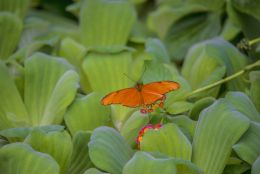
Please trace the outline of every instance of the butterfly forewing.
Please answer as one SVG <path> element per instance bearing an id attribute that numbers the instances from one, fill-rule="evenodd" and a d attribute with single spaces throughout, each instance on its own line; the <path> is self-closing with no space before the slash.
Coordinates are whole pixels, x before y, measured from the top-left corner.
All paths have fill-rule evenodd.
<path id="1" fill-rule="evenodd" d="M 136 107 L 141 105 L 141 99 L 140 92 L 135 88 L 128 88 L 120 90 L 110 93 L 103 98 L 101 102 L 104 105 L 117 104 L 121 104 L 125 106 L 132 107 Z"/>

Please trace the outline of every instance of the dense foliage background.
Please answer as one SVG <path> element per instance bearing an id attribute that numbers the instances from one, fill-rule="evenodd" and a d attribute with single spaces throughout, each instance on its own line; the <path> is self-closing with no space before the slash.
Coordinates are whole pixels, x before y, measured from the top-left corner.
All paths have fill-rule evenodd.
<path id="1" fill-rule="evenodd" d="M 260 174 L 260 169 L 260 43 L 260 1 L 251 0 L 77 0 L 73 2 L 68 0 L 0 0 L 0 174 L 95 174 L 107 173 L 116 174 L 241 174 Z M 149 114 L 140 113 L 139 108 L 129 108 L 118 105 L 102 106 L 99 101 L 109 92 L 133 86 L 139 81 L 146 83 L 162 80 L 171 80 L 180 83 L 181 88 L 167 94 L 164 108 Z M 145 132 L 138 148 L 136 138 L 140 130 L 149 123 L 153 124 L 162 123 L 162 127 L 158 129 L 151 129 Z"/>

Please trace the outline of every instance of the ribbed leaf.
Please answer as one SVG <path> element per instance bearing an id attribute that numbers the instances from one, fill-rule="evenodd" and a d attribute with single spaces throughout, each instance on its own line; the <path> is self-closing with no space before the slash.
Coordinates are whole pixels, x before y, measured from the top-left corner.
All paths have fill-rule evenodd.
<path id="1" fill-rule="evenodd" d="M 171 160 L 167 159 L 157 159 L 153 157 L 147 153 L 143 152 L 137 152 L 132 158 L 125 166 L 123 170 L 123 174 L 156 174 L 160 173 L 165 174 L 177 174 L 176 167 Z"/>
<path id="2" fill-rule="evenodd" d="M 10 141 L 10 140 L 15 141 L 22 141 L 32 132 L 34 128 L 30 127 L 16 127 L 18 128 L 13 128 L 7 129 L 0 131 L 0 135 L 6 138 Z M 41 126 L 36 128 L 39 129 L 46 133 L 54 131 L 60 131 L 64 130 L 64 126 L 58 125 L 49 125 L 45 126 Z"/>
<path id="3" fill-rule="evenodd" d="M 46 133 L 39 129 L 34 129 L 31 133 L 26 139 L 25 142 L 26 142 L 32 146 L 35 150 L 45 153 L 49 154 L 56 160 L 60 167 L 60 173 L 62 174 L 66 173 L 70 160 L 69 162 L 72 152 L 72 143 L 70 135 L 65 131 L 61 132 L 56 132 L 58 131 Z"/>
<path id="4" fill-rule="evenodd" d="M 215 37 L 219 33 L 220 29 L 220 17 L 218 14 L 208 13 L 199 13 L 195 15 L 194 14 L 189 16 L 185 18 L 185 17 L 179 20 L 176 23 L 172 24 L 164 38 L 165 42 L 170 53 L 170 56 L 174 58 L 173 59 L 178 61 L 183 60 L 183 59 L 187 52 L 190 47 L 194 44 L 207 39 Z"/>
<path id="5" fill-rule="evenodd" d="M 92 52 L 88 53 L 84 61 L 82 66 L 85 73 L 90 82 L 91 87 L 93 91 L 106 93 L 123 88 L 129 87 L 129 85 L 131 82 L 123 73 L 127 74 L 129 70 L 129 66 L 132 60 L 131 55 L 131 53 L 127 51 L 120 51 L 122 52 L 112 53 L 104 53 Z"/>
<path id="6" fill-rule="evenodd" d="M 0 3 L 0 11 L 6 11 L 16 14 L 18 17 L 23 18 L 24 18 L 27 12 L 27 8 L 28 10 L 30 0 L 1 0 Z"/>
<path id="7" fill-rule="evenodd" d="M 163 125 L 163 127 L 158 130 L 148 130 L 144 135 L 142 140 L 140 144 L 140 149 L 144 151 L 159 152 L 167 155 L 170 156 L 187 160 L 190 160 L 192 151 L 191 144 L 187 138 L 178 127 L 177 125 L 172 123 L 168 123 L 168 124 Z"/>
<path id="8" fill-rule="evenodd" d="M 212 105 L 202 111 L 197 124 L 193 141 L 193 148 L 192 161 L 206 173 L 215 174 L 221 174 L 231 153 L 232 147 L 249 127 L 249 119 L 245 116 L 239 112 L 234 109 L 228 102 L 223 99 L 220 99 Z"/>
<path id="9" fill-rule="evenodd" d="M 149 12 L 148 21 L 148 25 L 149 29 L 157 33 L 158 36 L 162 39 L 164 38 L 171 25 L 179 20 L 183 17 L 189 14 L 199 12 L 205 11 L 205 7 L 196 4 L 182 3 L 184 4 L 172 5 L 161 5 L 154 11 L 150 13 Z"/>
<path id="10" fill-rule="evenodd" d="M 31 147 L 26 144 L 20 143 L 15 143 L 4 146 L 0 150 L 0 169 L 1 173 L 8 174 L 27 174 L 31 173 L 44 174 L 59 174 L 60 170 L 59 171 L 59 166 L 55 160 L 49 155 L 35 151 Z"/>
<path id="11" fill-rule="evenodd" d="M 1 33 L 0 42 L 0 60 L 2 59 L 6 59 L 12 54 L 18 43 L 22 29 L 22 20 L 14 14 L 7 12 L 0 12 L 0 35 Z M 9 0 L 5 0 L 0 2 L 0 9 L 1 7 L 1 3 Z"/>
<path id="12" fill-rule="evenodd" d="M 132 156 L 133 155 L 133 151 L 124 139 L 115 129 L 108 127 L 100 127 L 96 129 L 95 129 L 91 136 L 91 140 L 88 145 L 89 147 L 89 152 L 90 158 L 94 165 L 103 170 L 110 173 L 117 174 L 121 174 L 123 169 L 123 167 Z"/>
<path id="13" fill-rule="evenodd" d="M 191 0 L 189 1 L 190 3 L 199 4 L 203 6 L 209 10 L 214 11 L 221 12 L 225 3 L 225 0 Z"/>
<path id="14" fill-rule="evenodd" d="M 247 95 L 241 92 L 228 92 L 225 97 L 233 106 L 235 108 L 240 112 L 244 114 L 246 116 L 251 120 L 253 121 L 260 122 L 260 115 L 256 109 L 254 105 Z"/>
<path id="15" fill-rule="evenodd" d="M 8 141 L 3 139 L 0 139 L 0 149 L 3 145 L 4 147 L 7 143 L 8 145 Z"/>
<path id="16" fill-rule="evenodd" d="M 253 71 L 251 72 L 250 73 L 250 80 L 251 84 L 250 91 L 250 97 L 254 103 L 256 107 L 256 108 L 260 114 L 260 71 Z"/>
<path id="17" fill-rule="evenodd" d="M 232 41 L 241 31 L 240 27 L 235 24 L 232 20 L 228 18 L 229 19 L 226 19 L 224 26 L 220 35 L 220 36 L 226 40 Z"/>
<path id="18" fill-rule="evenodd" d="M 103 172 L 102 172 L 95 168 L 92 168 L 88 169 L 88 170 L 83 173 L 85 174 L 108 174 Z"/>
<path id="19" fill-rule="evenodd" d="M 226 75 L 228 76 L 233 74 L 242 69 L 247 65 L 247 61 L 246 57 L 242 54 L 231 44 L 224 40 L 219 38 L 215 38 L 195 45 L 192 48 L 188 53 L 183 66 L 182 73 L 186 79 L 190 82 L 196 81 L 200 81 L 202 77 L 209 76 L 206 72 L 213 72 L 204 67 L 211 67 L 210 64 L 204 62 L 212 61 L 217 62 L 221 65 L 226 67 Z M 227 86 L 228 90 L 244 90 L 247 86 L 242 78 L 237 78 L 228 82 L 227 81 Z M 200 62 L 202 58 L 197 58 L 202 56 L 204 60 L 203 62 Z M 197 72 L 204 72 L 206 73 L 202 75 Z M 190 84 L 194 89 L 193 83 Z M 197 69 L 201 67 L 201 70 Z M 201 64 L 202 66 L 197 66 Z"/>
<path id="20" fill-rule="evenodd" d="M 180 84 L 180 88 L 177 90 L 171 92 L 167 94 L 167 99 L 164 106 L 166 109 L 167 110 L 170 106 L 178 101 L 182 101 L 180 102 L 186 101 L 185 96 L 189 93 L 191 92 L 191 87 L 187 81 L 187 80 L 177 73 L 176 72 L 173 76 L 172 80 L 179 83 Z"/>
<path id="21" fill-rule="evenodd" d="M 170 58 L 168 53 L 163 43 L 158 39 L 154 38 L 149 38 L 151 39 L 147 39 L 145 43 L 145 51 L 153 55 L 155 58 L 154 57 L 155 62 L 170 63 Z"/>
<path id="22" fill-rule="evenodd" d="M 0 130 L 11 128 L 19 126 L 25 126 L 29 124 L 28 121 L 28 115 L 25 106 L 12 78 L 8 71 L 7 67 L 5 66 L 3 62 L 0 62 L 0 99 L 1 97 L 0 104 Z"/>
<path id="23" fill-rule="evenodd" d="M 245 163 L 231 165 L 227 165 L 224 170 L 223 174 L 242 174 L 250 169 L 251 167 L 250 165 L 244 162 Z"/>
<path id="24" fill-rule="evenodd" d="M 232 2 L 233 6 L 237 8 L 240 11 L 248 14 L 259 20 L 260 20 L 260 14 L 259 10 L 260 6 L 260 2 L 259 1 L 249 0 L 232 0 Z"/>
<path id="25" fill-rule="evenodd" d="M 41 125 L 54 124 L 61 123 L 65 111 L 67 107 L 73 100 L 78 86 L 78 75 L 74 71 L 70 70 L 71 66 L 63 59 L 58 58 L 49 56 L 44 54 L 36 53 L 25 62 L 25 89 L 24 96 L 25 104 L 28 110 L 30 117 L 30 121 L 32 125 Z"/>
<path id="26" fill-rule="evenodd" d="M 80 27 L 82 39 L 83 44 L 87 47 L 98 46 L 122 45 L 126 44 L 129 35 L 136 17 L 135 10 L 132 5 L 129 1 L 121 0 L 112 1 L 100 0 L 86 0 L 82 5 L 80 13 Z"/>
<path id="27" fill-rule="evenodd" d="M 248 163 L 252 165 L 257 158 L 259 155 L 260 157 L 260 123 L 255 122 L 251 122 L 250 128 L 248 130 L 242 137 L 238 142 L 238 143 L 233 146 L 233 148 L 237 155 L 242 159 Z"/>
<path id="28" fill-rule="evenodd" d="M 91 89 L 96 92 L 101 92 L 106 93 L 110 92 L 124 88 L 131 87 L 132 82 L 123 74 L 128 74 L 129 69 L 129 65 L 131 65 L 132 60 L 130 51 L 122 51 L 120 52 L 110 53 L 92 52 L 88 53 L 84 61 L 82 66 L 85 73 L 90 83 Z M 125 107 L 117 106 L 112 106 L 112 118 L 114 123 L 117 128 L 120 128 L 127 117 L 129 113 L 130 109 Z"/>
<path id="29" fill-rule="evenodd" d="M 123 170 L 123 174 L 141 174 L 152 173 L 156 174 L 160 173 L 167 174 L 174 174 L 172 173 L 181 174 L 202 174 L 203 172 L 196 166 L 189 161 L 181 159 L 175 158 L 171 158 L 167 156 L 161 154 L 155 153 L 150 154 L 146 152 L 143 152 L 139 151 L 141 152 L 136 152 L 134 156 L 132 158 L 125 166 Z"/>
<path id="30" fill-rule="evenodd" d="M 259 174 L 260 172 L 260 157 L 258 157 L 256 161 L 254 163 L 252 167 L 252 169 L 251 174 Z"/>
<path id="31" fill-rule="evenodd" d="M 203 98 L 195 102 L 193 106 L 189 112 L 189 115 L 192 119 L 197 120 L 198 120 L 200 112 L 205 108 L 209 106 L 213 103 L 214 103 L 215 99 L 212 97 L 207 97 Z"/>
<path id="32" fill-rule="evenodd" d="M 135 141 L 138 134 L 142 127 L 143 127 L 148 124 L 149 120 L 149 116 L 146 114 L 141 114 L 140 111 L 135 111 L 125 123 L 120 131 L 121 135 L 125 138 L 129 145 L 130 144 L 133 148 L 136 144 L 136 141 Z"/>
<path id="33" fill-rule="evenodd" d="M 80 131 L 76 133 L 73 138 L 73 150 L 71 158 L 71 162 L 67 173 L 70 174 L 80 174 L 84 173 L 85 170 L 89 168 L 92 164 L 89 157 L 89 153 L 88 144 L 90 139 L 90 135 L 92 134 L 86 132 Z"/>
<path id="34" fill-rule="evenodd" d="M 77 131 L 82 130 L 92 130 L 98 127 L 103 125 L 107 125 L 111 123 L 110 112 L 110 108 L 108 107 L 102 106 L 100 102 L 103 96 L 101 94 L 97 93 L 91 93 L 86 96 L 76 99 L 73 103 L 69 108 L 64 117 L 66 125 L 67 125 L 71 133 L 74 135 Z"/>
<path id="35" fill-rule="evenodd" d="M 188 132 L 188 136 L 186 137 L 190 138 L 194 136 L 196 126 L 197 122 L 193 120 L 192 121 L 189 117 L 182 115 L 179 116 L 169 117 L 166 118 L 168 119 L 173 123 L 175 123 L 182 131 L 186 136 Z"/>
<path id="36" fill-rule="evenodd" d="M 222 62 L 218 60 L 217 56 L 214 52 L 209 49 L 207 44 L 200 44 L 196 45 L 190 49 L 183 64 L 182 73 L 186 80 L 187 79 L 193 89 L 196 89 L 205 86 L 221 79 L 224 75 L 226 71 L 225 67 L 224 67 Z M 219 88 L 219 87 L 215 87 L 200 95 L 205 96 L 211 95 L 215 96 L 218 94 Z"/>
<path id="37" fill-rule="evenodd" d="M 74 40 L 70 38 L 66 38 L 61 41 L 60 49 L 59 47 L 58 55 L 65 58 L 72 64 L 76 67 L 78 74 L 79 72 L 80 78 L 80 82 L 81 88 L 85 91 L 83 92 L 87 92 L 91 91 L 89 83 L 82 69 L 81 65 L 83 61 L 84 56 L 85 56 L 87 51 L 85 47 L 79 43 Z"/>
<path id="38" fill-rule="evenodd" d="M 178 101 L 174 103 L 167 107 L 167 112 L 169 112 L 171 114 L 180 114 L 188 111 L 192 108 L 193 104 L 189 102 L 185 101 Z"/>

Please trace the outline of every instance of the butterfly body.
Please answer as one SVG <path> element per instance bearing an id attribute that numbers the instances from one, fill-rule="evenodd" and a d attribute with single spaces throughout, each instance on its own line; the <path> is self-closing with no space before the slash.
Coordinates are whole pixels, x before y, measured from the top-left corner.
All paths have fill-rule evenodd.
<path id="1" fill-rule="evenodd" d="M 127 88 L 112 92 L 105 96 L 101 101 L 102 105 L 119 104 L 129 107 L 137 107 L 141 106 L 146 109 L 148 105 L 150 109 L 151 104 L 152 105 L 157 101 L 165 98 L 165 94 L 171 91 L 178 89 L 180 86 L 177 82 L 171 81 L 160 81 L 158 82 L 154 82 L 146 84 L 138 83 L 133 87 L 131 88 Z"/>

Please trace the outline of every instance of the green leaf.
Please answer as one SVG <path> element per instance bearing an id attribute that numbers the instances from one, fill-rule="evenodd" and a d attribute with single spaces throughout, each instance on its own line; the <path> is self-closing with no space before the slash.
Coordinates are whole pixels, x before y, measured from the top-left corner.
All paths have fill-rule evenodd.
<path id="1" fill-rule="evenodd" d="M 252 174 L 258 174 L 260 171 L 260 158 L 259 156 L 252 166 L 252 172 L 251 170 Z"/>
<path id="2" fill-rule="evenodd" d="M 148 53 L 152 54 L 155 58 L 154 57 L 155 62 L 169 63 L 170 63 L 170 58 L 168 53 L 164 45 L 159 39 L 154 38 L 150 38 L 146 40 L 145 45 L 145 51 Z"/>
<path id="3" fill-rule="evenodd" d="M 34 128 L 30 127 L 16 127 L 18 128 L 13 128 L 7 129 L 0 131 L 0 135 L 7 138 L 10 142 L 10 140 L 15 141 L 23 141 L 31 132 Z M 49 125 L 45 126 L 40 126 L 36 128 L 39 129 L 46 133 L 54 131 L 60 131 L 64 130 L 64 126 L 58 125 Z"/>
<path id="4" fill-rule="evenodd" d="M 168 107 L 175 103 L 175 102 L 180 101 L 185 101 L 186 99 L 186 95 L 191 92 L 191 87 L 187 81 L 187 80 L 177 73 L 175 74 L 173 74 L 173 76 L 172 80 L 179 83 L 180 84 L 180 88 L 177 90 L 171 92 L 166 95 L 167 99 L 166 99 L 165 104 L 166 112 L 168 108 Z"/>
<path id="5" fill-rule="evenodd" d="M 198 120 L 199 116 L 199 115 L 203 109 L 209 106 L 213 103 L 214 103 L 215 99 L 216 98 L 210 97 L 206 97 L 204 98 L 203 98 L 195 102 L 193 106 L 189 112 L 189 116 L 194 120 Z"/>
<path id="6" fill-rule="evenodd" d="M 125 165 L 123 170 L 123 174 L 139 174 L 153 173 L 158 174 L 156 173 L 173 174 L 173 173 L 180 174 L 202 174 L 203 172 L 196 166 L 189 161 L 181 159 L 175 158 L 171 158 L 167 156 L 160 154 L 156 153 L 152 153 L 142 152 L 140 151 L 135 153 L 131 160 L 130 159 L 126 165 Z"/>
<path id="7" fill-rule="evenodd" d="M 238 142 L 238 143 L 233 146 L 233 148 L 237 155 L 242 159 L 248 163 L 252 165 L 257 158 L 259 155 L 260 157 L 260 148 L 259 150 L 260 142 L 260 123 L 255 122 L 251 122 L 250 128 L 248 130 L 242 137 Z"/>
<path id="8" fill-rule="evenodd" d="M 157 159 L 152 157 L 152 156 L 145 152 L 137 152 L 128 163 L 124 166 L 123 173 L 124 174 L 156 174 L 160 173 L 167 174 L 177 174 L 176 167 L 172 162 L 171 160 L 165 159 Z"/>
<path id="9" fill-rule="evenodd" d="M 22 19 L 26 16 L 27 11 L 29 7 L 29 4 L 30 0 L 11 0 L 13 1 L 7 0 L 1 0 L 0 5 L 0 11 L 3 12 L 1 11 L 6 11 L 14 14 Z"/>
<path id="10" fill-rule="evenodd" d="M 219 99 L 213 104 L 201 112 L 196 128 L 192 146 L 193 147 L 192 162 L 202 169 L 205 173 L 216 174 L 220 174 L 222 173 L 231 153 L 232 147 L 245 132 L 249 128 L 250 122 L 248 118 L 233 108 L 228 102 L 223 99 Z"/>
<path id="11" fill-rule="evenodd" d="M 164 39 L 171 56 L 174 60 L 179 61 L 183 60 L 183 59 L 187 52 L 190 47 L 194 44 L 201 41 L 217 36 L 220 31 L 220 17 L 218 14 L 204 13 L 199 13 L 195 15 L 191 14 L 190 16 L 183 18 L 177 22 L 172 25 L 168 31 Z"/>
<path id="12" fill-rule="evenodd" d="M 167 112 L 169 112 L 171 114 L 178 114 L 183 113 L 190 110 L 192 108 L 193 104 L 189 102 L 183 101 L 179 101 L 177 102 L 176 102 L 167 107 Z"/>
<path id="13" fill-rule="evenodd" d="M 38 18 L 34 16 L 29 16 L 25 19 L 24 24 L 24 26 L 20 41 L 19 42 L 19 48 L 29 47 L 27 46 L 33 44 L 33 42 L 36 42 L 37 38 L 43 35 L 48 31 L 49 27 L 49 22 L 44 20 L 45 19 Z M 18 51 L 20 51 L 19 49 Z"/>
<path id="14" fill-rule="evenodd" d="M 238 9 L 238 10 L 242 12 L 250 15 L 259 20 L 260 20 L 260 14 L 259 10 L 260 6 L 260 2 L 259 1 L 249 0 L 230 0 L 232 1 L 232 5 Z"/>
<path id="15" fill-rule="evenodd" d="M 42 153 L 38 152 L 33 149 L 28 145 L 23 143 L 11 143 L 13 144 L 6 145 L 0 149 L 0 169 L 1 173 L 8 174 L 27 174 L 31 173 L 44 174 L 58 174 L 60 173 L 59 166 L 55 160 L 49 155 Z"/>
<path id="16" fill-rule="evenodd" d="M 18 43 L 22 29 L 23 26 L 22 21 L 20 18 L 15 15 L 11 13 L 7 12 L 2 12 L 0 9 L 0 31 L 1 35 L 0 44 L 0 60 L 3 59 L 5 60 L 6 59 L 12 54 L 16 47 Z M 9 0 L 4 0 L 4 1 L 8 1 Z M 1 4 L 0 4 L 0 8 L 1 8 Z"/>
<path id="17" fill-rule="evenodd" d="M 193 89 L 196 89 L 207 85 L 222 79 L 226 71 L 226 69 L 223 64 L 217 57 L 216 51 L 212 51 L 211 49 L 206 42 L 201 42 L 203 43 L 197 44 L 191 48 L 187 54 L 182 70 L 182 73 L 185 79 L 187 79 Z M 218 94 L 219 88 L 218 86 L 207 91 L 202 94 L 200 94 L 200 97 L 206 96 L 210 95 L 215 96 Z M 220 55 L 220 50 L 219 53 Z"/>
<path id="18" fill-rule="evenodd" d="M 178 127 L 177 125 L 172 123 L 167 123 L 169 124 L 162 125 L 164 126 L 157 130 L 148 130 L 144 135 L 142 140 L 140 144 L 140 149 L 144 151 L 159 152 L 167 155 L 170 156 L 187 160 L 190 160 L 192 151 L 191 144 L 187 138 Z"/>
<path id="19" fill-rule="evenodd" d="M 82 130 L 93 130 L 98 127 L 104 125 L 109 125 L 109 123 L 111 123 L 110 113 L 111 115 L 110 108 L 108 107 L 102 106 L 100 102 L 102 98 L 102 95 L 98 93 L 91 93 L 86 96 L 78 98 L 77 98 L 69 108 L 64 117 L 65 122 L 68 128 L 72 134 L 73 136 L 77 131 Z"/>
<path id="20" fill-rule="evenodd" d="M 129 84 L 132 83 L 123 73 L 127 74 L 129 70 L 129 66 L 132 61 L 131 54 L 131 52 L 127 51 L 122 51 L 120 52 L 112 53 L 90 52 L 88 53 L 83 62 L 82 66 L 85 73 L 90 82 L 91 88 L 93 91 L 106 93 L 123 88 L 129 87 Z"/>
<path id="21" fill-rule="evenodd" d="M 260 71 L 251 71 L 249 75 L 251 84 L 250 91 L 250 97 L 254 103 L 256 107 L 256 108 L 260 114 Z"/>
<path id="22" fill-rule="evenodd" d="M 75 71 L 71 70 L 71 66 L 63 59 L 58 58 L 39 53 L 36 53 L 25 62 L 25 84 L 24 101 L 30 116 L 30 121 L 32 125 L 38 125 L 57 124 L 62 123 L 63 115 L 67 107 L 73 100 L 78 86 L 78 76 Z"/>
<path id="23" fill-rule="evenodd" d="M 31 145 L 31 147 L 38 151 L 49 154 L 56 160 L 60 167 L 60 173 L 62 174 L 66 173 L 70 160 L 69 162 L 72 152 L 72 143 L 70 135 L 65 131 L 59 132 L 55 131 L 46 133 L 41 130 L 36 128 L 31 133 L 26 139 L 25 142 L 26 142 Z"/>
<path id="24" fill-rule="evenodd" d="M 22 99 L 8 70 L 4 63 L 0 61 L 0 99 L 1 97 L 0 104 L 0 130 L 17 127 L 20 126 L 27 126 L 29 123 L 28 118 L 28 114 L 24 105 Z"/>
<path id="25" fill-rule="evenodd" d="M 176 5 L 160 5 L 156 10 L 149 13 L 147 21 L 149 29 L 157 33 L 157 34 L 161 39 L 164 38 L 172 24 L 176 23 L 179 20 L 185 16 L 188 15 L 192 13 L 201 12 L 207 10 L 203 6 L 195 4 L 184 3 Z"/>
<path id="26" fill-rule="evenodd" d="M 169 119 L 171 122 L 176 124 L 183 132 L 184 133 L 187 133 L 188 131 L 188 139 L 189 137 L 193 137 L 194 135 L 197 122 L 184 115 L 179 115 L 181 116 L 176 116 L 172 117 L 168 116 L 167 119 Z M 184 134 L 186 135 L 187 135 L 187 134 Z"/>
<path id="27" fill-rule="evenodd" d="M 228 92 L 226 95 L 226 100 L 230 102 L 233 106 L 235 108 L 240 112 L 244 114 L 246 116 L 251 120 L 253 121 L 260 122 L 260 115 L 256 109 L 254 105 L 247 95 L 241 92 Z"/>
<path id="28" fill-rule="evenodd" d="M 132 61 L 131 53 L 128 51 L 123 51 L 119 52 L 112 53 L 104 52 L 89 52 L 86 57 L 84 61 L 82 66 L 85 73 L 90 83 L 91 89 L 95 92 L 100 92 L 105 94 L 113 91 L 129 87 L 133 84 L 124 74 L 128 74 L 129 69 L 129 65 L 131 65 Z M 127 118 L 131 109 L 121 106 L 112 106 L 112 119 L 116 127 L 120 129 L 124 122 Z"/>
<path id="29" fill-rule="evenodd" d="M 227 165 L 224 170 L 223 174 L 242 174 L 247 171 L 251 168 L 251 166 L 244 162 L 244 163 L 232 165 Z"/>
<path id="30" fill-rule="evenodd" d="M 132 5 L 129 1 L 121 0 L 114 1 L 94 0 L 88 0 L 83 3 L 81 7 L 80 14 L 80 31 L 82 38 L 82 43 L 87 47 L 104 46 L 121 45 L 125 45 L 135 20 L 136 14 L 135 10 Z"/>
<path id="31" fill-rule="evenodd" d="M 103 126 L 94 130 L 94 131 L 91 136 L 91 140 L 88 145 L 89 147 L 89 152 L 90 158 L 94 165 L 101 169 L 110 173 L 117 174 L 121 174 L 123 169 L 123 167 L 132 156 L 134 152 L 133 151 L 124 139 L 115 129 L 108 127 Z"/>
<path id="32" fill-rule="evenodd" d="M 98 170 L 95 168 L 91 168 L 89 169 L 85 172 L 83 173 L 86 174 L 108 174 L 103 172 L 102 172 Z"/>
<path id="33" fill-rule="evenodd" d="M 91 134 L 87 132 L 81 131 L 79 131 L 74 135 L 73 140 L 73 149 L 69 167 L 67 174 L 83 174 L 83 172 L 91 166 L 92 166 L 92 164 L 90 160 L 89 153 L 88 145 L 90 138 Z"/>
<path id="34" fill-rule="evenodd" d="M 58 51 L 58 55 L 67 59 L 71 64 L 75 66 L 80 76 L 80 83 L 81 87 L 85 93 L 91 91 L 89 82 L 86 76 L 83 71 L 81 66 L 83 61 L 84 56 L 85 56 L 87 51 L 85 47 L 71 38 L 67 37 L 61 41 L 61 43 L 60 47 Z"/>
<path id="35" fill-rule="evenodd" d="M 241 31 L 240 26 L 239 28 L 236 24 L 235 25 L 233 21 L 228 18 L 225 22 L 224 26 L 220 35 L 223 39 L 231 41 L 231 40 L 235 39 L 235 38 Z"/>
<path id="36" fill-rule="evenodd" d="M 168 80 L 173 80 L 173 73 L 166 67 L 170 64 L 160 63 L 159 63 L 155 61 L 154 62 L 152 61 L 153 62 L 148 62 L 145 67 L 146 67 L 142 79 L 144 83 L 148 83 L 157 81 Z M 161 60 L 156 60 L 159 61 Z"/>
<path id="37" fill-rule="evenodd" d="M 0 138 L 0 148 L 8 144 L 8 141 Z"/>
<path id="38" fill-rule="evenodd" d="M 193 47 L 188 53 L 183 66 L 182 73 L 185 78 L 190 82 L 193 89 L 197 88 L 199 83 L 194 83 L 197 82 L 203 81 L 203 77 L 207 77 L 213 75 L 213 79 L 219 79 L 221 73 L 223 77 L 225 72 L 227 76 L 234 74 L 242 69 L 246 66 L 248 61 L 246 57 L 237 50 L 233 45 L 228 42 L 224 40 L 219 38 L 215 38 L 195 45 Z M 245 77 L 243 76 L 240 78 L 238 78 L 231 80 L 225 84 L 227 84 L 227 89 L 237 91 L 237 90 L 244 91 L 247 85 L 243 79 Z M 212 72 L 214 70 L 210 69 L 216 67 L 214 68 L 224 66 L 226 70 L 218 72 L 215 76 Z M 207 69 L 203 67 L 208 67 Z M 203 83 L 206 84 L 207 81 Z M 205 60 L 202 62 L 200 61 Z"/>
<path id="39" fill-rule="evenodd" d="M 120 131 L 121 134 L 132 147 L 135 147 L 136 143 L 136 138 L 138 135 L 138 134 L 142 127 L 143 127 L 149 123 L 149 116 L 146 114 L 141 114 L 140 111 L 137 111 L 133 113 L 127 120 Z"/>
<path id="40" fill-rule="evenodd" d="M 209 10 L 211 11 L 220 12 L 222 11 L 225 4 L 225 0 L 190 0 L 189 3 L 199 4 L 203 6 Z"/>

